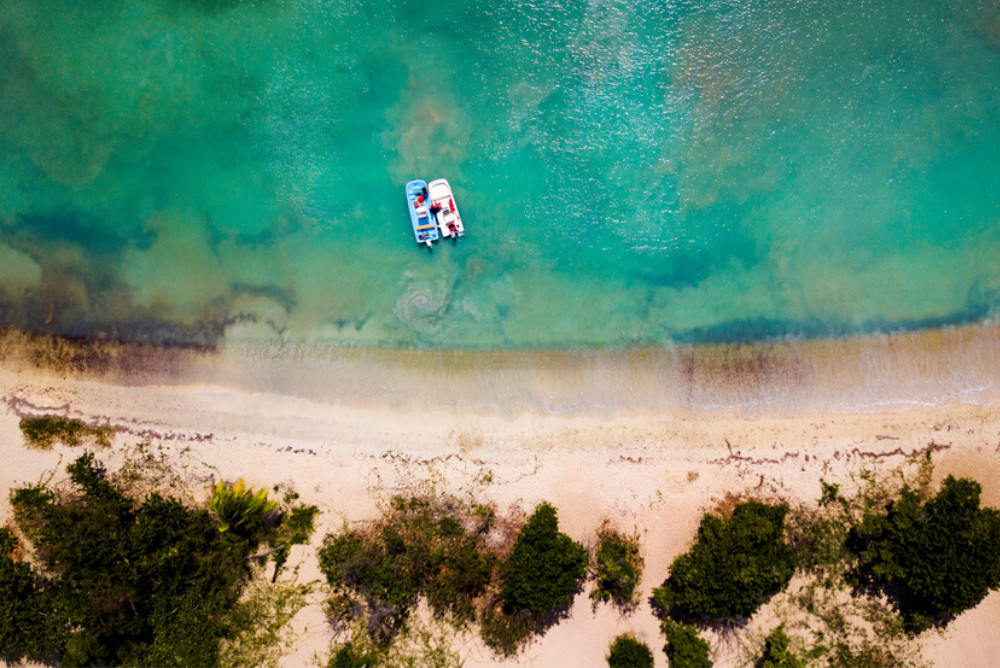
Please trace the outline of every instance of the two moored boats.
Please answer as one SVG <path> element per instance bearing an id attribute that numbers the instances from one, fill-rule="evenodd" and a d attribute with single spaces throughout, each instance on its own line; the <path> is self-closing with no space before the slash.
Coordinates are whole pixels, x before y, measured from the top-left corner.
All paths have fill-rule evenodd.
<path id="1" fill-rule="evenodd" d="M 452 190 L 447 180 L 442 178 L 433 181 L 429 184 L 422 180 L 415 180 L 408 183 L 405 190 L 408 208 L 415 237 L 417 242 L 432 247 L 433 243 L 443 237 L 455 239 L 464 236 L 464 226 L 457 208 Z"/>

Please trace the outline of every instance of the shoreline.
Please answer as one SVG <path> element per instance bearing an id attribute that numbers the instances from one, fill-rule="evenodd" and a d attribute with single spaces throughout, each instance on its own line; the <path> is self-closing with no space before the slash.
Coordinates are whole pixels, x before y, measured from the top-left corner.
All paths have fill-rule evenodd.
<path id="1" fill-rule="evenodd" d="M 598 350 L 485 351 L 348 348 L 308 344 L 226 344 L 186 347 L 87 339 L 68 339 L 8 330 L 0 335 L 0 356 L 7 367 L 52 372 L 129 385 L 208 385 L 248 392 L 269 393 L 363 408 L 444 409 L 514 415 L 531 411 L 544 415 L 652 411 L 680 416 L 724 413 L 749 417 L 788 416 L 830 412 L 889 412 L 945 404 L 987 405 L 1000 402 L 1000 323 L 989 322 L 968 326 L 850 338 L 735 345 L 686 345 Z"/>
<path id="2" fill-rule="evenodd" d="M 149 441 L 167 461 L 188 471 L 192 486 L 205 487 L 208 480 L 244 478 L 255 489 L 285 482 L 323 511 L 313 544 L 294 555 L 304 581 L 321 579 L 313 550 L 326 532 L 372 517 L 386 494 L 429 483 L 454 492 L 473 493 L 502 507 L 528 509 L 543 499 L 559 508 L 560 529 L 585 542 L 604 518 L 642 530 L 646 567 L 641 587 L 647 593 L 661 582 L 672 559 L 691 543 L 701 515 L 729 494 L 752 493 L 767 484 L 786 497 L 814 503 L 821 479 L 849 485 L 859 471 L 875 466 L 887 472 L 929 452 L 935 461 L 935 481 L 950 473 L 974 477 L 983 485 L 983 505 L 1000 506 L 1000 403 L 984 392 L 973 402 L 956 400 L 928 406 L 878 411 L 800 410 L 783 414 L 679 407 L 549 412 L 542 410 L 492 410 L 482 405 L 406 402 L 279 393 L 284 379 L 253 375 L 220 351 L 184 351 L 104 346 L 96 359 L 63 341 L 32 349 L 7 345 L 0 368 L 0 430 L 6 463 L 0 479 L 7 488 L 33 483 L 63 469 L 83 449 L 58 446 L 48 452 L 23 447 L 17 420 L 27 415 L 56 414 L 114 428 L 114 448 L 96 452 L 113 470 L 136 444 Z M 593 613 L 587 596 L 579 596 L 569 618 L 529 647 L 520 659 L 542 665 L 599 665 L 613 636 L 629 630 L 655 648 L 663 646 L 658 624 L 644 601 L 633 615 L 623 617 L 605 606 Z M 976 609 L 963 614 L 943 636 L 929 634 L 922 642 L 927 658 L 942 664 L 960 658 L 964 665 L 997 665 L 1000 651 L 987 643 L 1000 616 L 1000 593 L 994 593 Z M 320 600 L 305 608 L 294 623 L 301 638 L 282 664 L 304 665 L 325 654 L 331 639 Z M 459 638 L 468 665 L 516 665 L 514 661 L 498 661 L 472 639 Z M 980 343 L 996 329 L 949 333 L 920 340 L 923 349 L 941 341 Z M 378 361 L 385 369 L 408 360 L 404 351 Z M 712 641 L 723 653 L 718 665 L 732 665 L 739 658 L 725 653 L 722 639 Z M 290 356 L 286 364 L 306 369 L 315 359 Z M 211 374 L 220 369 L 232 374 L 212 382 Z M 9 503 L 3 499 L 0 514 L 9 517 Z M 723 360 L 719 368 L 746 368 Z M 666 665 L 663 653 L 656 651 L 657 665 Z"/>

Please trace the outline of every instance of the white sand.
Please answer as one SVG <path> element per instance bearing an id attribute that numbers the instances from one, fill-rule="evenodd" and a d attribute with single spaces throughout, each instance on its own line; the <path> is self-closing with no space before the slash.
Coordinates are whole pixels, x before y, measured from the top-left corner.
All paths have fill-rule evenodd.
<path id="1" fill-rule="evenodd" d="M 935 443 L 936 476 L 971 475 L 984 486 L 983 502 L 1000 507 L 1000 412 L 996 403 L 950 403 L 892 413 L 821 413 L 782 417 L 738 417 L 667 411 L 622 410 L 555 414 L 463 408 L 372 407 L 370 403 L 298 398 L 210 384 L 144 383 L 109 376 L 36 369 L 9 360 L 0 371 L 0 432 L 3 454 L 0 482 L 4 488 L 35 482 L 79 452 L 60 446 L 46 453 L 24 448 L 17 424 L 19 416 L 53 413 L 122 428 L 116 447 L 148 437 L 164 445 L 175 460 L 231 480 L 242 477 L 254 488 L 286 482 L 323 510 L 316 539 L 345 522 L 373 517 L 382 493 L 434 478 L 447 491 L 475 490 L 480 498 L 528 509 L 543 499 L 557 506 L 562 530 L 588 544 L 603 519 L 642 531 L 646 561 L 642 606 L 627 618 L 605 605 L 592 613 L 589 599 L 581 594 L 569 617 L 529 647 L 513 664 L 543 666 L 600 666 L 612 638 L 630 630 L 653 647 L 659 665 L 666 665 L 662 635 L 645 599 L 666 575 L 669 562 L 692 543 L 701 513 L 726 493 L 773 485 L 790 499 L 815 500 L 820 494 L 819 480 L 847 482 L 851 473 L 874 463 L 890 468 Z M 943 637 L 928 633 L 924 655 L 938 665 L 1000 665 L 1000 594 L 995 594 L 953 623 Z M 286 665 L 301 665 L 326 656 L 330 637 L 318 604 L 305 609 L 296 623 L 303 635 Z M 493 665 L 498 661 L 473 639 L 466 643 L 466 666 Z M 320 578 L 311 549 L 298 548 L 303 579 Z M 113 466 L 120 453 L 114 450 L 99 454 Z M 720 654 L 730 663 L 737 654 L 721 647 Z M 1 512 L 10 515 L 6 499 Z"/>

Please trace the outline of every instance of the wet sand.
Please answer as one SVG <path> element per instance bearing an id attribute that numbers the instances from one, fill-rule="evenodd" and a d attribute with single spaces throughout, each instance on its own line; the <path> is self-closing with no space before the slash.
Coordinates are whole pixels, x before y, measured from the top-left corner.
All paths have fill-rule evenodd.
<path id="1" fill-rule="evenodd" d="M 568 351 L 492 351 L 355 348 L 286 343 L 236 344 L 172 347 L 101 340 L 66 339 L 8 331 L 0 334 L 0 355 L 9 369 L 39 369 L 128 385 L 211 385 L 249 392 L 263 392 L 364 408 L 449 409 L 507 415 L 650 411 L 678 415 L 792 416 L 813 413 L 887 412 L 947 404 L 988 405 L 1000 402 L 1000 323 L 987 323 L 946 329 L 855 337 L 741 345 L 681 346 Z"/>

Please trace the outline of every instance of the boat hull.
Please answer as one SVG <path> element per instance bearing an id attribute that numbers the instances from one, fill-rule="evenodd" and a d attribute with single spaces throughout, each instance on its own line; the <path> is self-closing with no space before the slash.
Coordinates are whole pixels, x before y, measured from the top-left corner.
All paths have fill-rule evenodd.
<path id="1" fill-rule="evenodd" d="M 428 186 L 424 180 L 415 180 L 406 184 L 405 188 L 407 205 L 415 238 L 418 243 L 431 247 L 434 241 L 439 240 L 439 234 L 437 221 L 433 220 L 429 211 Z"/>
<path id="2" fill-rule="evenodd" d="M 464 225 L 457 207 L 452 189 L 448 181 L 442 178 L 432 181 L 428 187 L 431 203 L 441 209 L 435 214 L 435 219 L 440 235 L 445 238 L 456 238 L 464 236 Z"/>

